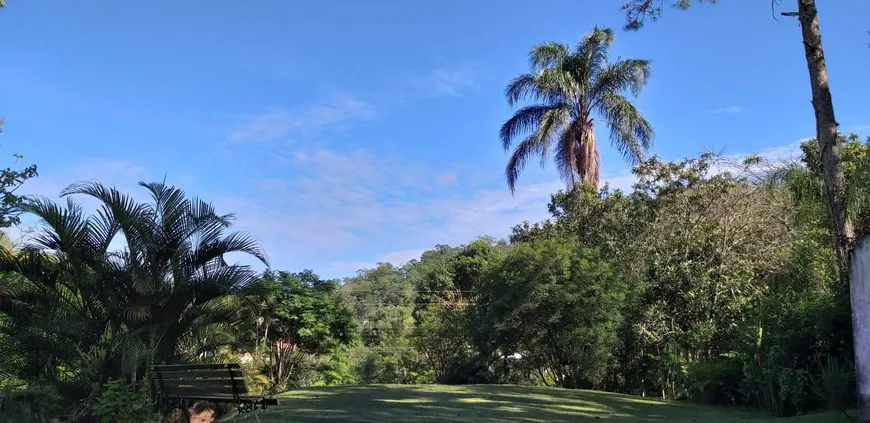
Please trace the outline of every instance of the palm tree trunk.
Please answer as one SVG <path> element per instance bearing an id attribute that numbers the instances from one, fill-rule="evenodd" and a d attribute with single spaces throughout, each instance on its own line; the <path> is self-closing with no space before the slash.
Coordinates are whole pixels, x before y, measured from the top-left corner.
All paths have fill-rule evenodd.
<path id="1" fill-rule="evenodd" d="M 845 181 L 838 137 L 838 124 L 835 118 L 818 20 L 818 15 L 815 0 L 798 0 L 798 10 L 806 58 L 812 90 L 812 101 L 816 120 L 817 138 L 820 148 L 824 185 L 839 266 L 841 280 L 848 283 L 851 247 L 854 240 L 854 231 L 847 212 Z M 859 396 L 860 421 L 870 421 L 870 374 L 862 370 L 870 368 L 870 355 L 861 353 L 868 346 L 862 346 L 855 336 L 868 329 L 859 327 L 869 322 L 853 319 L 853 335 Z M 870 307 L 870 300 L 863 298 L 856 298 L 852 296 L 852 314 L 861 314 Z M 857 286 L 852 286 L 850 292 L 856 292 Z M 856 285 L 862 281 L 855 280 Z"/>
<path id="2" fill-rule="evenodd" d="M 600 156 L 594 134 L 594 122 L 590 121 L 589 123 L 583 126 L 581 135 L 580 156 L 578 161 L 577 168 L 584 183 L 587 183 L 596 188 L 598 188 L 600 181 Z"/>

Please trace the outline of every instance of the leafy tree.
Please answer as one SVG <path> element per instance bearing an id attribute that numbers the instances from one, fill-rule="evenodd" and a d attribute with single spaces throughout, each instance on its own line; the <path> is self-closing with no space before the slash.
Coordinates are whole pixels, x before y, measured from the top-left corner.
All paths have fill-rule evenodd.
<path id="1" fill-rule="evenodd" d="M 149 363 L 172 363 L 208 359 L 207 353 L 232 342 L 237 325 L 238 293 L 256 277 L 247 266 L 226 263 L 225 255 L 236 251 L 266 260 L 256 241 L 241 232 L 226 233 L 235 216 L 218 214 L 210 203 L 187 197 L 182 190 L 159 183 L 139 183 L 152 196 L 150 202 L 140 203 L 115 189 L 96 183 L 78 183 L 63 190 L 67 205 L 56 204 L 46 199 L 37 199 L 23 208 L 41 219 L 44 226 L 24 249 L 15 254 L 0 251 L 0 270 L 19 277 L 0 280 L 0 310 L 3 314 L 0 373 L 25 381 L 55 386 L 66 398 L 75 400 L 98 392 L 106 379 L 141 379 Z M 88 217 L 70 195 L 86 195 L 101 202 L 98 211 Z M 120 251 L 109 247 L 116 238 L 124 242 Z"/>
<path id="2" fill-rule="evenodd" d="M 599 117 L 610 130 L 610 142 L 632 165 L 642 160 L 654 137 L 653 128 L 635 107 L 623 94 L 628 91 L 635 96 L 639 95 L 649 79 L 650 67 L 648 60 L 623 59 L 608 63 L 608 51 L 614 39 L 612 30 L 595 27 L 592 32 L 584 36 L 572 51 L 569 45 L 550 42 L 534 46 L 529 53 L 531 72 L 518 75 L 508 86 L 505 93 L 509 104 L 513 106 L 522 100 L 529 99 L 538 102 L 521 108 L 501 126 L 500 136 L 504 149 L 508 151 L 515 139 L 530 131 L 516 146 L 505 170 L 508 185 L 513 193 L 519 173 L 532 156 L 540 156 L 542 164 L 553 154 L 557 169 L 569 187 L 579 180 L 597 186 L 600 176 L 600 163 L 598 145 L 594 133 L 595 116 Z"/>
<path id="3" fill-rule="evenodd" d="M 856 282 L 850 280 L 849 270 L 852 246 L 856 235 L 850 214 L 849 197 L 849 189 L 846 180 L 838 128 L 839 124 L 836 120 L 822 41 L 817 8 L 815 0 L 797 0 L 797 12 L 786 12 L 781 15 L 797 17 L 801 27 L 806 63 L 809 75 L 816 126 L 816 137 L 818 144 L 818 155 L 810 159 L 820 161 L 825 198 L 825 204 L 828 210 L 830 232 L 836 252 L 839 277 L 843 285 L 849 285 Z M 662 8 L 662 0 L 629 0 L 622 6 L 627 18 L 626 30 L 636 30 L 643 26 L 643 18 L 648 15 L 655 20 L 660 16 Z M 870 397 L 865 395 L 860 397 L 860 417 L 862 421 L 870 421 Z M 867 369 L 866 356 L 861 356 L 856 349 L 857 369 Z M 692 0 L 675 0 L 674 5 L 684 10 L 692 4 Z M 859 333 L 868 329 L 859 327 L 864 322 L 853 320 L 853 333 Z M 855 303 L 855 307 L 867 307 L 866 300 L 858 298 L 851 298 Z M 858 380 L 867 380 L 870 375 L 858 374 Z M 779 4 L 779 0 L 771 0 L 771 8 Z M 713 4 L 717 0 L 707 0 Z"/>
<path id="4" fill-rule="evenodd" d="M 460 308 L 446 304 L 431 304 L 417 313 L 417 324 L 412 330 L 410 337 L 411 345 L 420 352 L 426 362 L 434 370 L 435 381 L 441 383 L 458 382 L 464 375 L 459 375 L 460 368 L 468 362 L 472 355 L 472 350 L 467 325 L 467 319 L 464 307 Z"/>
<path id="5" fill-rule="evenodd" d="M 420 261 L 414 260 L 406 265 L 408 276 L 416 288 L 418 294 L 416 300 L 418 310 L 425 309 L 427 304 L 434 302 L 460 307 L 475 299 L 477 289 L 486 271 L 495 263 L 500 260 L 500 254 L 506 248 L 507 244 L 489 237 L 482 237 L 470 243 L 454 248 L 436 245 L 436 249 L 424 252 Z"/>
<path id="6" fill-rule="evenodd" d="M 644 269 L 645 284 L 640 313 L 635 315 L 632 329 L 643 354 L 654 358 L 656 371 L 648 376 L 655 379 L 664 397 L 679 397 L 686 366 L 713 358 L 731 348 L 732 330 L 745 322 L 746 314 L 767 291 L 769 284 L 780 269 L 790 242 L 787 203 L 776 189 L 747 177 L 748 170 L 739 166 L 734 173 L 713 171 L 725 166 L 711 154 L 677 163 L 663 163 L 655 157 L 636 168 L 639 192 L 656 212 L 645 235 Z"/>
<path id="7" fill-rule="evenodd" d="M 840 134 L 838 142 L 841 146 L 844 176 L 846 181 L 846 197 L 849 199 L 847 213 L 851 221 L 856 222 L 856 231 L 858 236 L 870 234 L 870 191 L 867 187 L 870 183 L 870 137 L 866 137 L 863 143 L 856 133 Z M 794 194 L 800 196 L 801 201 L 796 202 L 794 206 L 807 205 L 812 205 L 816 207 L 814 215 L 823 218 L 816 227 L 820 229 L 829 228 L 830 215 L 825 206 L 824 169 L 818 143 L 815 138 L 801 143 L 802 155 L 802 163 L 806 169 L 791 168 L 793 177 L 807 176 L 800 185 L 793 184 L 789 185 L 796 190 Z"/>
<path id="8" fill-rule="evenodd" d="M 502 260 L 507 244 L 488 237 L 482 237 L 466 245 L 455 248 L 438 247 L 423 254 L 420 261 L 413 261 L 407 265 L 409 276 L 414 282 L 418 292 L 415 310 L 415 326 L 409 335 L 411 343 L 434 372 L 436 381 L 443 383 L 465 383 L 489 380 L 486 375 L 478 374 L 490 363 L 492 357 L 489 351 L 476 351 L 473 347 L 473 333 L 480 330 L 473 306 L 479 297 L 481 283 L 486 274 Z"/>
<path id="9" fill-rule="evenodd" d="M 623 194 L 620 190 L 612 191 L 606 186 L 600 189 L 584 184 L 573 189 L 552 194 L 548 209 L 552 217 L 548 220 L 533 224 L 526 222 L 515 226 L 510 237 L 511 242 L 526 242 L 531 240 L 576 236 L 582 246 L 599 249 L 609 257 L 636 257 L 634 249 L 653 216 L 642 196 Z"/>
<path id="10" fill-rule="evenodd" d="M 267 272 L 247 289 L 249 300 L 253 301 L 248 312 L 256 323 L 257 344 L 264 344 L 267 359 L 263 361 L 261 370 L 270 378 L 273 388 L 285 390 L 306 354 L 324 354 L 337 347 L 351 343 L 356 332 L 352 318 L 352 312 L 342 304 L 337 292 L 338 281 L 323 281 L 310 270 L 294 274 L 283 272 Z"/>
<path id="11" fill-rule="evenodd" d="M 356 383 L 356 379 L 353 371 L 347 345 L 342 345 L 332 350 L 319 365 L 317 368 L 320 377 L 315 383 L 316 386 L 351 385 Z"/>
<path id="12" fill-rule="evenodd" d="M 445 245 L 436 245 L 433 249 L 425 251 L 419 260 L 412 260 L 404 265 L 410 282 L 416 290 L 415 311 L 426 309 L 428 304 L 433 302 L 437 303 L 443 299 L 450 299 L 456 301 L 462 301 L 461 295 L 467 293 L 454 285 L 456 256 L 462 251 L 462 247 L 452 247 Z"/>
<path id="13" fill-rule="evenodd" d="M 816 0 L 796 0 L 798 12 L 784 12 L 783 15 L 798 17 L 802 31 L 802 38 L 809 75 L 819 148 L 819 154 L 823 171 L 826 201 L 830 217 L 830 224 L 839 262 L 840 276 L 844 281 L 848 281 L 848 274 L 851 246 L 855 239 L 855 234 L 851 219 L 848 213 L 846 180 L 838 132 L 838 124 L 835 117 L 819 24 Z M 647 17 L 654 21 L 661 17 L 664 0 L 628 0 L 621 6 L 626 15 L 626 30 L 639 30 Z M 693 0 L 673 0 L 673 6 L 680 9 L 687 9 L 693 4 Z M 868 414 L 862 418 L 870 420 L 870 402 L 866 407 Z M 707 2 L 715 4 L 718 0 L 695 0 L 700 3 Z M 779 0 L 771 0 L 771 7 L 778 5 Z"/>
<path id="14" fill-rule="evenodd" d="M 0 170 L 0 228 L 6 228 L 18 224 L 20 221 L 19 216 L 23 210 L 22 206 L 26 201 L 26 197 L 15 194 L 25 181 L 38 175 L 36 165 L 31 165 L 23 169 L 17 170 L 10 167 Z M 16 161 L 24 158 L 19 154 L 12 154 Z M 4 118 L 0 116 L 0 133 L 2 133 L 2 126 L 4 122 Z"/>
<path id="15" fill-rule="evenodd" d="M 402 342 L 406 332 L 413 324 L 412 312 L 414 300 L 414 289 L 410 282 L 405 278 L 400 269 L 394 267 L 388 263 L 381 263 L 374 269 L 360 271 L 360 275 L 345 282 L 342 288 L 342 292 L 351 308 L 355 312 L 360 331 L 362 341 L 365 346 L 392 345 L 398 342 Z"/>
<path id="16" fill-rule="evenodd" d="M 419 355 L 409 343 L 408 335 L 414 324 L 413 313 L 415 297 L 415 290 L 404 269 L 395 267 L 388 263 L 380 263 L 375 269 L 361 270 L 356 277 L 347 279 L 342 287 L 342 293 L 348 306 L 354 311 L 356 321 L 359 328 L 362 346 L 350 352 L 354 365 L 357 381 L 361 383 L 416 383 L 422 380 L 431 380 L 426 376 L 422 376 L 425 370 L 421 364 Z"/>
<path id="17" fill-rule="evenodd" d="M 624 285 L 612 267 L 594 249 L 580 249 L 576 243 L 558 239 L 551 239 L 518 245 L 508 255 L 504 262 L 490 274 L 481 290 L 480 306 L 488 325 L 493 328 L 492 336 L 496 345 L 508 355 L 518 353 L 530 368 L 538 372 L 542 379 L 561 387 L 593 387 L 602 381 L 618 340 L 617 331 L 622 319 L 621 311 L 625 294 Z"/>

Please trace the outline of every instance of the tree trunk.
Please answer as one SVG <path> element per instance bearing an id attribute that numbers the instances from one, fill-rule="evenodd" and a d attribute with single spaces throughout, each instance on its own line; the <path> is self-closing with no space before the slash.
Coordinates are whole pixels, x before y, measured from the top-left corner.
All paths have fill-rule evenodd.
<path id="1" fill-rule="evenodd" d="M 847 212 L 845 181 L 838 137 L 838 124 L 835 118 L 831 94 L 829 86 L 815 0 L 797 0 L 800 23 L 812 90 L 812 100 L 816 121 L 817 139 L 820 147 L 822 169 L 832 231 L 839 264 L 840 278 L 845 282 L 849 282 L 850 259 L 851 247 L 854 240 L 854 231 Z M 870 387 L 868 381 L 870 366 L 870 354 L 862 352 L 868 348 L 866 336 L 861 334 L 867 331 L 868 321 L 857 318 L 863 316 L 870 307 L 870 302 L 863 296 L 856 298 L 856 294 L 867 291 L 865 284 L 869 282 L 855 277 L 850 285 L 853 319 L 853 335 L 858 386 L 860 418 L 861 422 L 870 422 Z"/>
<path id="2" fill-rule="evenodd" d="M 600 157 L 594 133 L 594 121 L 590 120 L 588 124 L 581 126 L 581 132 L 579 150 L 579 156 L 577 157 L 576 170 L 582 181 L 597 189 L 600 182 Z"/>
<path id="3" fill-rule="evenodd" d="M 838 137 L 838 124 L 835 119 L 834 111 L 822 45 L 815 0 L 798 0 L 799 14 L 806 57 L 812 90 L 812 102 L 816 119 L 817 139 L 820 147 L 825 189 L 837 255 L 839 261 L 841 278 L 848 281 L 850 247 L 854 239 L 854 231 L 846 209 L 846 197 L 845 181 Z"/>

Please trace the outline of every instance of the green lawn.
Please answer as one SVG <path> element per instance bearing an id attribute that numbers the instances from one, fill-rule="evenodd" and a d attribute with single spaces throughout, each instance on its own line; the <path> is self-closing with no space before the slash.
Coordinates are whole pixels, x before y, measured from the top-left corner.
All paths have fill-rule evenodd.
<path id="1" fill-rule="evenodd" d="M 280 406 L 258 413 L 261 423 L 292 422 L 476 422 L 588 422 L 597 421 L 626 422 L 707 422 L 712 423 L 735 422 L 755 422 L 834 423 L 851 421 L 841 414 L 817 414 L 790 419 L 774 419 L 759 413 L 751 413 L 732 409 L 708 407 L 684 403 L 665 402 L 624 395 L 600 392 L 500 385 L 453 386 L 435 385 L 401 386 L 397 385 L 376 385 L 372 386 L 330 387 L 295 390 L 279 395 Z M 257 421 L 251 416 L 237 421 Z"/>

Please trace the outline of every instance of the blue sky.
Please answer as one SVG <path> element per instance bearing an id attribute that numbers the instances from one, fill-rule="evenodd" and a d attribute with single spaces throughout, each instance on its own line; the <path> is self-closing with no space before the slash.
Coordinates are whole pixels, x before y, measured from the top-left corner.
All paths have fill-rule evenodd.
<path id="1" fill-rule="evenodd" d="M 4 52 L 0 56 L 0 111 L 8 117 L 1 140 L 6 155 L 17 151 L 39 166 L 40 177 L 24 186 L 25 192 L 53 196 L 76 179 L 97 180 L 136 192 L 135 181 L 164 178 L 238 216 L 238 227 L 261 239 L 274 268 L 292 270 L 311 268 L 324 277 L 348 276 L 379 261 L 404 262 L 437 244 L 460 244 L 481 235 L 505 236 L 516 222 L 544 219 L 549 194 L 561 186 L 553 169 L 531 166 L 520 178 L 516 195 L 511 197 L 502 178 L 506 156 L 496 139 L 500 124 L 512 114 L 502 95 L 505 84 L 526 68 L 526 55 L 531 45 L 550 40 L 573 43 L 596 24 L 618 30 L 612 56 L 650 58 L 653 78 L 636 103 L 658 132 L 653 151 L 667 158 L 679 158 L 712 148 L 731 154 L 758 152 L 777 157 L 794 152 L 795 141 L 815 134 L 808 78 L 798 24 L 793 18 L 772 19 L 768 1 L 727 1 L 715 6 L 701 5 L 687 12 L 669 10 L 662 21 L 634 34 L 621 31 L 623 17 L 616 2 L 542 1 L 533 7 L 505 1 L 371 2 L 314 2 L 201 0 L 133 2 L 82 1 L 78 2 L 10 1 L 0 14 Z M 870 3 L 860 0 L 820 2 L 820 17 L 837 117 L 844 131 L 870 132 L 870 98 L 866 89 L 870 55 L 867 21 Z M 628 168 L 606 143 L 602 148 L 603 178 L 622 188 L 631 184 Z"/>

